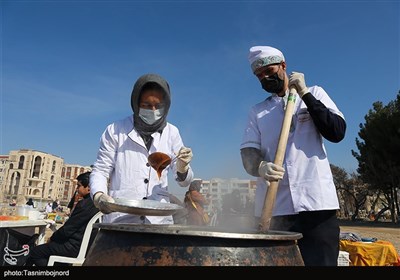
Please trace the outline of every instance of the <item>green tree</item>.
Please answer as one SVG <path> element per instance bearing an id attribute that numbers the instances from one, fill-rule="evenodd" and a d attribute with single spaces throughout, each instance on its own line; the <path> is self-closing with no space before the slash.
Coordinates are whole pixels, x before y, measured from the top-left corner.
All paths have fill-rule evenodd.
<path id="1" fill-rule="evenodd" d="M 385 106 L 380 102 L 373 103 L 373 109 L 370 109 L 368 113 L 365 117 L 365 123 L 360 125 L 360 130 L 358 134 L 360 138 L 356 138 L 356 143 L 359 153 L 352 150 L 352 154 L 358 161 L 358 172 L 362 181 L 367 184 L 370 189 L 375 190 L 380 190 L 383 195 L 385 203 L 385 211 L 390 210 L 392 221 L 397 222 L 399 213 L 398 196 L 398 192 L 400 185 L 400 157 L 398 156 L 400 149 L 400 90 L 396 99 L 390 102 Z M 378 215 L 383 213 L 382 210 Z"/>

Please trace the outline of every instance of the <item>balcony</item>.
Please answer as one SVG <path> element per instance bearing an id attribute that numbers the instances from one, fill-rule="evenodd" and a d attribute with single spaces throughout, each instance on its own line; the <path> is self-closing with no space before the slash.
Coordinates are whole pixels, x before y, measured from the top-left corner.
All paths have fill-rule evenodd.
<path id="1" fill-rule="evenodd" d="M 36 177 L 28 178 L 27 179 L 28 181 L 41 182 L 45 181 L 44 180 L 39 178 L 35 176 Z"/>

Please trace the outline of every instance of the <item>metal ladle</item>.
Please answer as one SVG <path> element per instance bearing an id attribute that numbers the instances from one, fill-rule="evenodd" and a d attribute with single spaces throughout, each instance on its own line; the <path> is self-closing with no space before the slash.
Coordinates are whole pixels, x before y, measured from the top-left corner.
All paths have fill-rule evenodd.
<path id="1" fill-rule="evenodd" d="M 173 162 L 177 160 L 179 156 L 175 156 L 175 157 L 171 159 L 167 154 L 160 152 L 154 152 L 148 156 L 148 162 L 153 169 L 155 169 L 159 178 L 161 177 L 161 174 L 164 169 Z"/>

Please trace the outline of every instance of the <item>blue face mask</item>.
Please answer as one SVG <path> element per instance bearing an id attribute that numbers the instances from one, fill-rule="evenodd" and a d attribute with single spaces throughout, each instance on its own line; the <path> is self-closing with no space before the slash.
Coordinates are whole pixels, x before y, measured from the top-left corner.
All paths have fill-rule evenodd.
<path id="1" fill-rule="evenodd" d="M 154 124 L 157 121 L 162 118 L 164 111 L 164 109 L 162 108 L 154 110 L 150 109 L 144 109 L 140 108 L 139 111 L 139 117 L 146 123 L 150 125 Z"/>

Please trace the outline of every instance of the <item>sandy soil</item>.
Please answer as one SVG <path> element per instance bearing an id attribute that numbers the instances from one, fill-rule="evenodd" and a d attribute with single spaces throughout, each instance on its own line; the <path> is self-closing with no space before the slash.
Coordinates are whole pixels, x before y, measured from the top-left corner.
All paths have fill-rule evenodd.
<path id="1" fill-rule="evenodd" d="M 400 255 L 400 224 L 396 224 L 379 222 L 358 222 L 344 221 L 340 221 L 341 232 L 350 232 L 355 233 L 364 238 L 376 238 L 379 240 L 383 240 L 391 242 L 394 246 Z"/>

